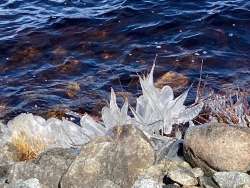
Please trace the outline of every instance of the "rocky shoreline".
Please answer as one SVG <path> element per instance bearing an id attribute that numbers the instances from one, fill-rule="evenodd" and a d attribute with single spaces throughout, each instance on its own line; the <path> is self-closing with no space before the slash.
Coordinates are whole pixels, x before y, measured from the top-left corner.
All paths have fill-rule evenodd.
<path id="1" fill-rule="evenodd" d="M 222 124 L 211 124 L 200 126 L 192 127 L 188 129 L 183 142 L 179 143 L 179 150 L 175 157 L 169 157 L 167 154 L 176 140 L 165 140 L 166 146 L 164 151 L 157 150 L 155 146 L 159 144 L 157 140 L 147 138 L 144 133 L 132 125 L 126 125 L 114 127 L 106 136 L 96 138 L 84 145 L 79 149 L 72 149 L 58 148 L 50 149 L 40 154 L 39 157 L 33 160 L 16 162 L 13 158 L 14 154 L 9 144 L 1 148 L 0 159 L 0 187 L 9 188 L 51 188 L 76 188 L 80 187 L 101 188 L 175 188 L 181 187 L 190 188 L 200 187 L 209 188 L 245 188 L 250 187 L 250 129 Z"/>
<path id="2" fill-rule="evenodd" d="M 232 98 L 217 97 L 207 100 L 198 100 L 193 104 L 188 106 L 184 105 L 189 89 L 175 98 L 173 90 L 170 86 L 165 86 L 160 89 L 155 86 L 153 79 L 154 64 L 148 76 L 139 77 L 142 90 L 142 95 L 138 97 L 136 107 L 129 106 L 127 99 L 120 109 L 116 102 L 116 93 L 111 89 L 110 105 L 102 108 L 102 121 L 95 121 L 89 114 L 82 115 L 74 114 L 80 121 L 76 123 L 72 120 L 52 118 L 46 120 L 42 117 L 31 114 L 20 114 L 5 125 L 0 123 L 0 187 L 7 188 L 176 188 L 180 187 L 187 188 L 250 188 L 250 147 L 249 108 L 240 98 L 234 103 Z M 200 113 L 204 106 L 208 106 L 214 116 L 206 124 L 194 125 L 193 121 Z M 184 129 L 184 125 L 188 125 L 188 129 Z M 130 107 L 131 113 L 127 113 Z M 222 121 L 227 123 L 217 123 Z"/>

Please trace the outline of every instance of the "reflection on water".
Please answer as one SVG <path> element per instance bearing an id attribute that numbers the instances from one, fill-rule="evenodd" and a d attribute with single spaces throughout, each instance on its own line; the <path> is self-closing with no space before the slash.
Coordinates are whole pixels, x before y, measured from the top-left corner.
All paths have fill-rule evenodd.
<path id="1" fill-rule="evenodd" d="M 206 78 L 207 84 L 216 89 L 228 86 L 229 83 L 245 88 L 249 88 L 250 82 L 250 33 L 250 3 L 246 0 L 229 1 L 207 0 L 196 2 L 185 0 L 176 1 L 148 0 L 137 1 L 133 0 L 43 0 L 1 0 L 0 5 L 0 107 L 1 117 L 9 117 L 21 112 L 32 111 L 41 114 L 67 108 L 81 112 L 90 112 L 95 113 L 104 104 L 111 86 L 117 91 L 122 92 L 127 91 L 132 97 L 138 94 L 138 83 L 137 74 L 146 72 L 151 66 L 156 54 L 158 54 L 156 72 L 156 77 L 161 79 L 170 77 L 170 81 L 160 80 L 160 82 L 171 84 L 170 82 L 185 83 L 184 87 L 198 80 L 202 60 L 204 61 L 203 74 Z"/>

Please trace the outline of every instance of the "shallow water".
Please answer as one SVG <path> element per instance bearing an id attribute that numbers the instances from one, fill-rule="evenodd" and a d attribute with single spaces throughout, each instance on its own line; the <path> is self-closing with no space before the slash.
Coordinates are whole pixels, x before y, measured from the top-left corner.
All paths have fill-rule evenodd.
<path id="1" fill-rule="evenodd" d="M 168 71 L 175 71 L 188 77 L 191 83 L 196 83 L 199 78 L 200 67 L 203 59 L 203 74 L 209 86 L 218 89 L 232 84 L 244 88 L 250 88 L 250 2 L 246 0 L 227 1 L 223 0 L 203 0 L 198 2 L 189 0 L 168 1 L 163 0 L 59 0 L 0 0 L 0 112 L 2 118 L 9 118 L 21 112 L 33 112 L 39 114 L 45 114 L 49 111 L 59 111 L 65 108 L 80 112 L 89 112 L 98 111 L 109 95 L 110 87 L 112 87 L 117 91 L 130 91 L 134 96 L 138 94 L 138 83 L 137 74 L 144 73 L 149 70 L 157 53 L 156 78 Z M 192 91 L 189 99 L 192 99 Z"/>

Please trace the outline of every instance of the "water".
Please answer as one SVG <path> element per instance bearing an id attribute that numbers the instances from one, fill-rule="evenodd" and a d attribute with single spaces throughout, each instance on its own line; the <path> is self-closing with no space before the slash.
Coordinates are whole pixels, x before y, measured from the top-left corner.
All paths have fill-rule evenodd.
<path id="1" fill-rule="evenodd" d="M 197 83 L 202 60 L 204 60 L 203 73 L 208 85 L 215 89 L 218 89 L 231 84 L 244 88 L 250 88 L 250 2 L 246 0 L 203 0 L 199 1 L 183 0 L 171 1 L 161 0 L 12 0 L 0 0 L 0 112 L 2 118 L 9 118 L 21 112 L 31 112 L 39 114 L 47 114 L 48 111 L 69 109 L 83 113 L 98 111 L 108 97 L 111 86 L 117 91 L 128 91 L 134 96 L 138 94 L 138 83 L 137 74 L 144 73 L 149 70 L 157 53 L 156 78 L 168 71 L 175 71 L 188 77 L 191 83 Z"/>

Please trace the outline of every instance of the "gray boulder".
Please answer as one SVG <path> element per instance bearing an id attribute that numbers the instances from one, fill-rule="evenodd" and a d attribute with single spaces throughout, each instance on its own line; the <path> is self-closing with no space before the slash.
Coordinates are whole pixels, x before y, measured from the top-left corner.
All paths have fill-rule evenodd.
<path id="1" fill-rule="evenodd" d="M 231 171 L 232 172 L 216 172 L 213 176 L 214 181 L 218 184 L 220 188 L 240 188 L 249 186 L 250 188 L 250 176 L 248 174 L 239 172 L 235 172 Z"/>
<path id="2" fill-rule="evenodd" d="M 198 184 L 198 181 L 195 176 L 190 170 L 183 168 L 179 168 L 175 170 L 169 172 L 168 177 L 172 179 L 174 181 L 180 184 L 186 186 L 184 185 L 189 186 L 193 186 Z"/>
<path id="3" fill-rule="evenodd" d="M 114 127 L 106 138 L 98 138 L 83 146 L 80 153 L 70 167 L 67 172 L 63 177 L 60 185 L 61 187 L 82 188 L 86 187 L 97 188 L 102 187 L 102 181 L 110 181 L 119 187 L 124 188 L 132 187 L 132 186 L 138 178 L 140 172 L 152 165 L 155 160 L 155 154 L 150 142 L 144 134 L 138 129 L 131 125 L 125 125 L 123 126 Z"/>
<path id="4" fill-rule="evenodd" d="M 76 155 L 75 151 L 71 149 L 62 149 L 57 148 L 46 151 L 39 156 L 36 160 L 32 161 L 28 161 L 18 162 L 12 165 L 8 171 L 7 177 L 6 181 L 10 183 L 15 182 L 16 182 L 21 179 L 25 181 L 26 180 L 32 178 L 36 178 L 44 185 L 53 188 L 58 188 L 59 183 L 62 176 L 66 171 L 71 163 L 75 159 Z"/>
<path id="5" fill-rule="evenodd" d="M 219 188 L 217 184 L 214 182 L 212 177 L 204 176 L 200 177 L 199 178 L 199 183 L 202 188 Z"/>
<path id="6" fill-rule="evenodd" d="M 246 127 L 229 126 L 229 125 L 214 123 L 199 126 L 191 127 L 187 130 L 184 140 L 184 156 L 186 160 L 190 162 L 194 166 L 198 166 L 203 168 L 204 172 L 210 175 L 217 171 L 237 171 L 246 172 L 250 170 L 250 129 Z"/>

